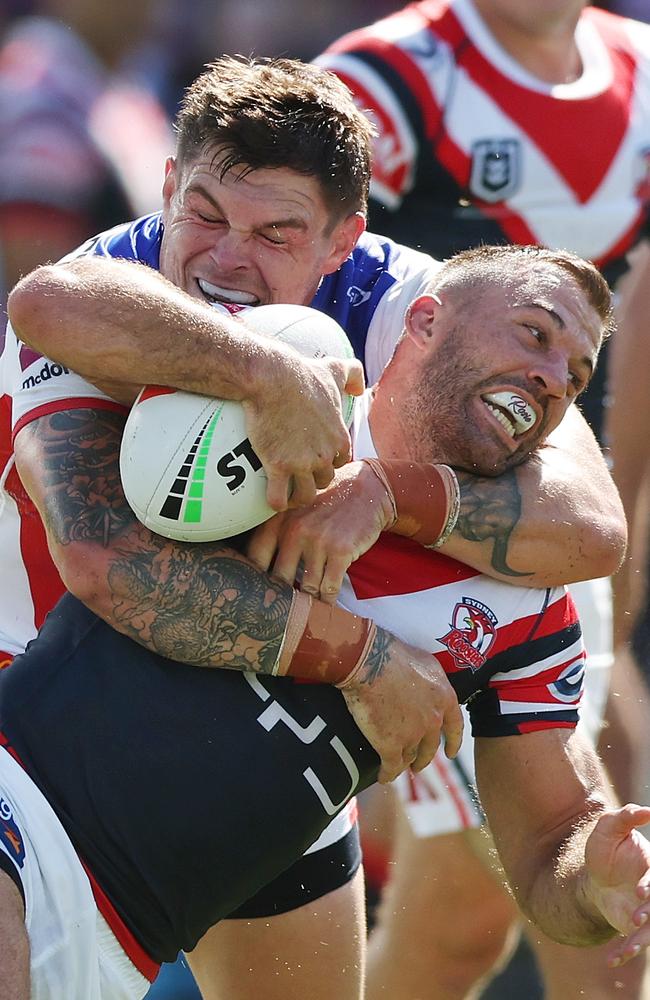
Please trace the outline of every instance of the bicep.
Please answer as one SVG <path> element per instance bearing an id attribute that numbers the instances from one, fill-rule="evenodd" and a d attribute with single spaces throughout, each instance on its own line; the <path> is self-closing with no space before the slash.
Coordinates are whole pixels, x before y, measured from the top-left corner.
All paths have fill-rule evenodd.
<path id="1" fill-rule="evenodd" d="M 83 547 L 88 550 L 94 547 L 106 547 L 115 536 L 133 524 L 135 519 L 124 497 L 119 472 L 119 451 L 125 416 L 113 410 L 85 408 L 62 410 L 38 418 L 21 429 L 15 439 L 16 466 L 25 489 L 36 507 L 46 528 L 51 550 L 57 564 L 67 548 Z"/>
<path id="2" fill-rule="evenodd" d="M 29 974 L 30 953 L 28 937 L 24 920 L 24 904 L 20 893 L 13 879 L 0 868 L 0 980 L 2 984 L 2 995 L 17 1000 L 29 1000 L 30 995 Z"/>
<path id="3" fill-rule="evenodd" d="M 531 586 L 546 587 L 609 575 L 617 569 L 623 556 L 626 534 L 622 506 L 598 444 L 579 411 L 572 406 L 560 426 L 546 444 L 515 469 L 489 479 L 459 473 L 461 489 L 461 509 L 456 529 L 445 546 L 444 552 L 491 576 L 510 582 L 519 577 Z"/>

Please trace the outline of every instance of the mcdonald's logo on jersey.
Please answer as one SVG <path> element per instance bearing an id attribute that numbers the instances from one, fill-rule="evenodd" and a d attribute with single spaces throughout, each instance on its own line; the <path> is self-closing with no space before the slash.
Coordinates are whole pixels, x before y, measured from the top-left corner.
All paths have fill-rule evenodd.
<path id="1" fill-rule="evenodd" d="M 515 139 L 486 139 L 473 143 L 471 151 L 471 170 L 469 186 L 472 194 L 483 201 L 492 202 L 502 201 L 513 195 L 520 186 L 521 176 L 521 143 Z"/>
<path id="2" fill-rule="evenodd" d="M 475 599 L 464 597 L 462 601 L 455 605 L 450 631 L 437 640 L 448 648 L 457 665 L 461 667 L 469 667 L 473 670 L 477 670 L 485 664 L 488 653 L 496 638 L 497 618 L 489 608 Z"/>

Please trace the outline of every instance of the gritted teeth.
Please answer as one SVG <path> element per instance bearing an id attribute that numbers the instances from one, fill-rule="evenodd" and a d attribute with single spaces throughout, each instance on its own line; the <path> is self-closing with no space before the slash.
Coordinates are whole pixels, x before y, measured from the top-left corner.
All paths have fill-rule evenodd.
<path id="1" fill-rule="evenodd" d="M 199 286 L 206 297 L 211 301 L 218 301 L 243 305 L 256 305 L 259 301 L 257 297 L 251 293 L 243 291 L 217 286 L 203 279 L 197 279 Z"/>
<path id="2" fill-rule="evenodd" d="M 537 421 L 537 416 L 534 410 L 520 394 L 510 391 L 483 394 L 482 398 L 490 410 L 512 437 L 518 436 L 534 427 Z"/>

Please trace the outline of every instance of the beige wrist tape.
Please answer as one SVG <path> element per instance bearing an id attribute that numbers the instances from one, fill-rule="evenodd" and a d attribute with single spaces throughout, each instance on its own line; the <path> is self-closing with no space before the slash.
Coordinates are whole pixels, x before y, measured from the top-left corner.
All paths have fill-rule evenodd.
<path id="1" fill-rule="evenodd" d="M 447 465 L 410 462 L 406 460 L 384 460 L 365 458 L 364 462 L 368 464 L 387 490 L 396 515 L 395 522 L 386 530 L 412 539 L 427 547 L 438 547 L 444 543 L 455 527 L 460 508 L 460 489 L 455 472 Z"/>
<path id="2" fill-rule="evenodd" d="M 376 632 L 376 627 L 372 621 L 352 614 L 336 606 L 331 606 L 312 599 L 309 595 L 295 591 L 282 644 L 273 673 L 279 676 L 287 675 L 316 682 L 334 684 L 340 687 L 348 686 L 359 674 L 369 654 Z"/>

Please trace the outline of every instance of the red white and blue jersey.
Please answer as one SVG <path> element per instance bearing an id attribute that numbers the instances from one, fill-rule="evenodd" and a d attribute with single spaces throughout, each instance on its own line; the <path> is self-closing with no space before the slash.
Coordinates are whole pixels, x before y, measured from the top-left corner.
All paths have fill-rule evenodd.
<path id="1" fill-rule="evenodd" d="M 39 355 L 18 342 L 9 325 L 0 363 L 0 510 L 0 550 L 3 554 L 3 599 L 0 603 L 0 664 L 24 648 L 64 590 L 49 554 L 41 521 L 25 491 L 14 466 L 12 438 L 25 423 L 57 410 L 85 407 L 124 409 L 76 374 Z M 396 245 L 387 239 L 365 234 L 339 270 L 323 279 L 312 305 L 336 319 L 349 332 L 357 357 L 365 361 L 369 381 L 375 381 L 389 358 L 401 332 L 406 308 L 424 289 L 438 265 L 426 255 Z M 158 270 L 162 227 L 159 213 L 114 228 L 88 241 L 69 258 L 87 254 L 137 261 Z"/>
<path id="2" fill-rule="evenodd" d="M 585 670 L 585 655 L 579 623 L 572 599 L 564 588 L 535 589 L 509 585 L 489 578 L 456 561 L 397 536 L 386 535 L 351 567 L 340 602 L 354 613 L 368 617 L 412 645 L 431 651 L 439 659 L 461 701 L 468 702 L 473 736 L 507 736 L 553 727 L 576 726 Z"/>
<path id="3" fill-rule="evenodd" d="M 462 703 L 468 704 L 473 735 L 490 737 L 512 735 L 553 727 L 574 727 L 577 723 L 585 669 L 585 652 L 577 612 L 565 587 L 538 589 L 511 585 L 490 578 L 465 565 L 399 536 L 383 534 L 375 545 L 349 568 L 339 602 L 354 613 L 367 617 L 410 644 L 432 652 L 439 659 Z M 355 457 L 376 456 L 367 421 L 368 392 L 356 407 L 353 440 Z"/>
<path id="4" fill-rule="evenodd" d="M 370 26 L 354 32 L 334 43 L 317 61 L 341 76 L 378 128 L 373 165 L 372 200 L 387 211 L 371 214 L 371 226 L 409 245 L 420 246 L 440 259 L 477 243 L 534 243 L 570 249 L 612 272 L 647 225 L 650 200 L 650 27 L 592 8 L 584 9 L 575 34 L 583 68 L 578 80 L 562 85 L 546 84 L 529 73 L 496 43 L 470 0 L 421 0 Z"/>
<path id="5" fill-rule="evenodd" d="M 648 231 L 650 199 L 650 26 L 592 8 L 583 10 L 575 35 L 583 70 L 578 80 L 560 85 L 547 84 L 528 72 L 497 43 L 470 0 L 421 0 L 334 43 L 317 61 L 340 76 L 377 127 L 369 217 L 370 228 L 443 259 L 472 245 L 500 243 L 539 244 L 573 251 L 595 262 L 613 285 L 627 267 L 626 253 Z M 601 436 L 609 353 L 605 344 L 595 375 L 580 405 L 596 436 Z"/>

